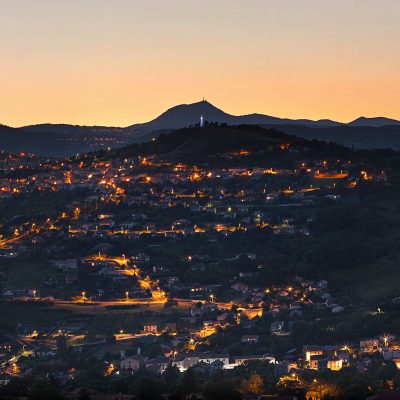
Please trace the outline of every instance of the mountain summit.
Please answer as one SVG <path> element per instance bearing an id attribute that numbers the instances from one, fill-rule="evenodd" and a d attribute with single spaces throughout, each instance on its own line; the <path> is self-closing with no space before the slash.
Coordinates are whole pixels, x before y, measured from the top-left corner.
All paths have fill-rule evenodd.
<path id="1" fill-rule="evenodd" d="M 293 120 L 295 119 L 284 119 L 257 113 L 238 116 L 226 113 L 209 102 L 205 100 L 195 103 L 178 105 L 169 109 L 156 118 L 146 123 L 132 125 L 127 128 L 131 130 L 152 131 L 162 129 L 175 129 L 197 124 L 202 114 L 205 120 L 211 122 L 225 123 L 234 125 L 247 124 L 274 125 L 292 124 L 299 125 L 320 127 L 339 126 L 341 123 L 329 120 L 322 120 L 316 121 L 305 119 Z"/>
<path id="2" fill-rule="evenodd" d="M 400 121 L 383 117 L 374 117 L 370 118 L 364 117 L 362 116 L 351 122 L 347 124 L 348 126 L 363 127 L 376 127 L 391 126 L 396 125 L 396 126 L 400 125 Z"/>
<path id="3" fill-rule="evenodd" d="M 224 112 L 205 100 L 190 104 L 183 104 L 175 106 L 169 109 L 156 118 L 149 122 L 141 124 L 136 124 L 129 127 L 135 129 L 147 129 L 151 130 L 160 129 L 172 129 L 189 126 L 198 123 L 201 115 L 208 121 L 219 122 L 225 122 L 229 123 L 234 117 L 231 115 Z"/>

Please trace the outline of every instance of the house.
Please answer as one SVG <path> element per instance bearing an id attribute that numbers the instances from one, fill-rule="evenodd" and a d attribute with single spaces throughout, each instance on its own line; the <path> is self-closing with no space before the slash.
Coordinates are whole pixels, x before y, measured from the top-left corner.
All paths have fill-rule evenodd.
<path id="1" fill-rule="evenodd" d="M 217 316 L 217 320 L 219 323 L 223 322 L 228 318 L 229 314 L 228 313 L 224 313 L 222 314 L 221 314 Z"/>
<path id="2" fill-rule="evenodd" d="M 339 305 L 336 304 L 332 306 L 331 311 L 331 312 L 337 314 L 335 313 L 339 313 L 343 311 L 344 309 L 345 308 Z"/>
<path id="3" fill-rule="evenodd" d="M 139 358 L 135 356 L 131 356 L 133 357 L 128 357 L 120 361 L 120 367 L 122 370 L 126 370 L 135 371 L 139 369 L 143 360 L 143 358 Z"/>
<path id="4" fill-rule="evenodd" d="M 10 376 L 6 374 L 0 374 L 0 387 L 2 386 L 6 386 L 8 384 L 10 380 Z"/>
<path id="5" fill-rule="evenodd" d="M 53 260 L 52 263 L 54 266 L 55 267 L 59 269 L 64 271 L 68 270 L 77 269 L 78 265 L 77 259 L 66 259 L 64 260 Z"/>
<path id="6" fill-rule="evenodd" d="M 275 364 L 276 360 L 275 356 L 268 354 L 264 354 L 262 355 L 256 355 L 240 356 L 236 356 L 234 359 L 234 364 L 233 362 L 234 367 L 253 361 L 263 361 L 268 363 Z"/>
<path id="7" fill-rule="evenodd" d="M 341 349 L 343 350 L 339 350 L 336 352 L 336 356 L 343 361 L 343 365 L 347 365 L 350 363 L 351 359 L 351 354 L 349 350 L 347 349 L 348 350 Z"/>
<path id="8" fill-rule="evenodd" d="M 39 346 L 35 351 L 34 349 L 34 356 L 38 358 L 48 358 L 56 355 L 56 354 L 53 350 L 48 347 L 44 345 Z"/>
<path id="9" fill-rule="evenodd" d="M 307 288 L 311 286 L 313 283 L 313 281 L 309 280 L 305 280 L 303 279 L 300 284 L 302 284 L 300 285 L 304 288 Z"/>
<path id="10" fill-rule="evenodd" d="M 319 346 L 304 346 L 303 351 L 305 354 L 305 358 L 307 362 L 310 362 L 310 360 L 312 356 L 321 355 L 323 354 L 323 348 Z"/>
<path id="11" fill-rule="evenodd" d="M 247 343 L 254 344 L 258 343 L 259 339 L 259 335 L 243 335 L 241 339 L 242 344 L 243 343 Z"/>
<path id="12" fill-rule="evenodd" d="M 270 329 L 272 333 L 281 332 L 284 326 L 284 321 L 275 321 L 271 323 L 271 325 Z"/>
<path id="13" fill-rule="evenodd" d="M 391 360 L 400 359 L 400 350 L 397 349 L 392 351 L 387 350 L 383 350 L 382 355 L 384 360 Z"/>
<path id="14" fill-rule="evenodd" d="M 192 307 L 190 310 L 190 312 L 191 316 L 195 317 L 199 317 L 203 316 L 204 312 L 205 311 L 201 308 L 196 307 Z"/>
<path id="15" fill-rule="evenodd" d="M 325 280 L 321 280 L 317 282 L 316 281 L 316 286 L 320 289 L 326 289 L 328 285 L 328 282 Z"/>
<path id="16" fill-rule="evenodd" d="M 206 264 L 204 263 L 197 263 L 192 265 L 191 265 L 190 269 L 193 271 L 199 271 L 204 272 L 206 269 Z"/>
<path id="17" fill-rule="evenodd" d="M 217 371 L 224 369 L 225 365 L 221 360 L 216 360 L 210 364 L 210 371 L 211 373 Z"/>
<path id="18" fill-rule="evenodd" d="M 208 375 L 210 371 L 211 365 L 203 362 L 199 362 L 192 367 L 192 371 L 197 374 L 204 375 Z"/>
<path id="19" fill-rule="evenodd" d="M 148 369 L 153 372 L 158 374 L 162 374 L 167 369 L 170 364 L 170 362 L 169 358 L 163 356 L 159 356 L 146 362 L 146 369 Z"/>
<path id="20" fill-rule="evenodd" d="M 374 338 L 375 339 L 369 339 L 361 340 L 360 343 L 360 351 L 363 353 L 372 353 L 378 351 L 379 345 L 379 340 Z"/>
<path id="21" fill-rule="evenodd" d="M 199 363 L 199 358 L 196 356 L 186 356 L 188 357 L 183 357 L 173 360 L 171 363 L 172 366 L 175 366 L 181 371 L 179 372 L 183 372 L 190 368 Z"/>
<path id="22" fill-rule="evenodd" d="M 171 276 L 167 278 L 167 281 L 169 285 L 173 285 L 177 283 L 179 283 L 179 278 L 175 276 Z"/>
<path id="23" fill-rule="evenodd" d="M 144 325 L 144 330 L 143 328 L 144 333 L 157 333 L 158 331 L 158 329 L 157 325 L 152 325 L 148 324 L 150 325 Z"/>
<path id="24" fill-rule="evenodd" d="M 246 284 L 238 282 L 232 285 L 231 286 L 232 289 L 239 292 L 246 293 L 249 289 L 249 288 Z"/>
<path id="25" fill-rule="evenodd" d="M 290 318 L 297 317 L 302 317 L 303 313 L 301 309 L 300 308 L 299 306 L 298 308 L 294 308 L 290 310 Z"/>
<path id="26" fill-rule="evenodd" d="M 211 364 L 216 361 L 218 360 L 222 362 L 224 366 L 225 369 L 229 364 L 229 355 L 225 354 L 218 355 L 216 354 L 206 353 L 202 355 L 199 355 L 199 362 L 203 362 L 207 364 Z"/>
<path id="27" fill-rule="evenodd" d="M 316 355 L 310 357 L 310 369 L 312 369 L 316 370 L 320 372 L 326 371 L 327 367 L 327 363 L 328 359 L 327 356 L 323 355 Z"/>
<path id="28" fill-rule="evenodd" d="M 298 369 L 297 368 L 297 364 L 288 362 L 289 361 L 284 361 L 280 363 L 275 363 L 274 368 L 274 375 L 278 377 L 285 375 L 287 375 L 290 371 Z"/>
<path id="29" fill-rule="evenodd" d="M 119 224 L 119 228 L 122 230 L 128 230 L 134 228 L 135 224 L 136 225 L 134 222 L 128 221 L 124 221 L 126 222 L 123 222 Z"/>
<path id="30" fill-rule="evenodd" d="M 327 360 L 327 368 L 331 370 L 332 371 L 338 371 L 342 369 L 343 365 L 343 360 L 338 358 L 339 357 L 329 357 Z"/>
<path id="31" fill-rule="evenodd" d="M 372 358 L 370 357 L 363 357 L 361 360 L 356 363 L 356 367 L 358 371 L 358 372 L 363 373 L 368 372 L 372 364 Z"/>
<path id="32" fill-rule="evenodd" d="M 276 227 L 273 227 L 273 234 L 278 235 L 293 235 L 295 234 L 295 230 L 294 226 L 288 225 L 290 226 L 286 226 L 283 225 Z"/>
<path id="33" fill-rule="evenodd" d="M 177 330 L 177 324 L 174 322 L 169 322 L 171 323 L 166 323 L 165 325 L 165 329 L 170 332 L 176 332 Z"/>

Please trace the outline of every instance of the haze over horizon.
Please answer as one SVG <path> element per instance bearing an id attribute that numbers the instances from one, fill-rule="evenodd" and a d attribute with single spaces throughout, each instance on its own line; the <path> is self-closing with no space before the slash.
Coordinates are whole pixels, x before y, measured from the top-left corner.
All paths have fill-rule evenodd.
<path id="1" fill-rule="evenodd" d="M 82 2 L 57 2 L 50 0 L 27 0 L 20 2 L 3 0 L 0 18 L 1 52 L 0 83 L 2 90 L 0 101 L 0 122 L 12 126 L 42 123 L 66 123 L 88 125 L 126 126 L 151 120 L 174 105 L 199 101 L 203 96 L 213 104 L 229 113 L 237 115 L 256 112 L 284 118 L 331 119 L 346 123 L 361 116 L 383 116 L 400 120 L 400 73 L 400 54 L 393 45 L 400 39 L 400 27 L 397 22 L 400 6 L 397 0 L 382 0 L 377 8 L 375 0 L 339 0 L 334 2 L 322 0 L 277 1 L 254 0 L 250 4 L 237 0 L 203 1 L 181 0 L 161 1 L 89 0 Z"/>

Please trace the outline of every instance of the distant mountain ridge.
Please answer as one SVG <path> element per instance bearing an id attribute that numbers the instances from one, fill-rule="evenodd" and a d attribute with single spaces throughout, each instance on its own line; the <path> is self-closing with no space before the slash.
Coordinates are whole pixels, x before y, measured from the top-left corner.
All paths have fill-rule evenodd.
<path id="1" fill-rule="evenodd" d="M 368 126 L 372 127 L 395 126 L 400 126 L 400 121 L 384 117 L 360 117 L 348 123 L 339 122 L 328 119 L 313 120 L 307 119 L 297 119 L 283 118 L 257 113 L 238 115 L 229 114 L 218 108 L 206 100 L 198 102 L 173 106 L 151 121 L 133 124 L 127 127 L 94 126 L 76 125 L 60 123 L 58 124 L 47 123 L 23 126 L 19 128 L 26 131 L 47 133 L 47 132 L 75 134 L 84 133 L 113 133 L 122 132 L 149 131 L 163 129 L 177 129 L 197 124 L 201 115 L 205 118 L 203 119 L 210 122 L 226 123 L 232 125 L 250 124 L 261 125 L 297 125 L 321 128 L 340 126 Z"/>
<path id="2" fill-rule="evenodd" d="M 0 149 L 13 152 L 27 151 L 46 156 L 67 156 L 79 152 L 84 152 L 105 147 L 118 147 L 126 144 L 150 140 L 162 133 L 198 124 L 202 115 L 205 121 L 223 123 L 230 125 L 259 125 L 278 129 L 286 133 L 292 134 L 309 139 L 316 139 L 335 142 L 358 148 L 389 148 L 400 150 L 400 121 L 383 117 L 360 117 L 346 124 L 328 119 L 319 120 L 282 118 L 256 113 L 244 115 L 233 115 L 225 112 L 204 99 L 203 101 L 178 105 L 167 110 L 154 119 L 145 123 L 135 124 L 126 127 L 86 126 L 66 124 L 52 124 L 48 123 L 12 128 L 0 124 Z"/>
<path id="3" fill-rule="evenodd" d="M 126 128 L 135 131 L 149 131 L 161 129 L 176 129 L 198 123 L 201 115 L 205 118 L 203 119 L 210 122 L 226 123 L 232 125 L 252 124 L 259 125 L 294 124 L 299 125 L 321 127 L 338 126 L 343 125 L 338 122 L 325 119 L 316 121 L 307 119 L 292 119 L 280 118 L 256 113 L 236 116 L 225 112 L 205 100 L 199 102 L 190 104 L 182 104 L 169 109 L 156 118 L 146 123 L 136 124 L 132 125 Z"/>
<path id="4" fill-rule="evenodd" d="M 355 120 L 345 125 L 348 125 L 346 126 L 371 127 L 378 127 L 400 125 L 400 121 L 383 117 L 374 117 L 370 118 L 366 117 L 360 117 Z"/>
<path id="5" fill-rule="evenodd" d="M 24 126 L 19 129 L 30 132 L 49 133 L 70 134 L 74 135 L 99 134 L 106 134 L 125 133 L 125 129 L 118 127 L 96 126 L 71 125 L 69 124 L 57 124 L 46 123 L 42 124 L 39 124 Z"/>
<path id="6" fill-rule="evenodd" d="M 32 129 L 13 128 L 5 125 L 0 125 L 0 149 L 12 153 L 27 152 L 46 157 L 64 157 L 109 147 L 118 147 L 123 146 L 131 142 L 131 136 L 123 130 L 116 131 L 108 130 L 94 131 L 92 127 L 87 127 L 74 129 L 74 126 L 67 126 L 58 131 L 59 125 L 51 126 L 51 129 L 45 129 L 41 130 L 38 126 L 33 126 Z M 52 129 L 57 126 L 56 132 Z"/>
<path id="7" fill-rule="evenodd" d="M 380 127 L 393 125 L 400 126 L 400 121 L 383 117 L 371 117 L 373 118 L 361 117 L 356 119 L 346 124 L 328 119 L 317 120 L 281 118 L 263 114 L 256 113 L 243 115 L 233 115 L 227 113 L 205 100 L 195 103 L 178 105 L 169 109 L 156 118 L 146 123 L 136 124 L 130 126 L 125 129 L 134 130 L 145 130 L 149 131 L 159 129 L 175 129 L 191 125 L 198 123 L 201 114 L 206 121 L 222 123 L 226 123 L 232 125 L 251 124 L 262 125 L 298 125 L 318 128 L 322 128 L 342 126 L 363 126 Z"/>
<path id="8" fill-rule="evenodd" d="M 126 133 L 128 132 L 139 135 L 158 130 L 173 129 L 177 129 L 197 124 L 202 115 L 205 121 L 222 123 L 226 123 L 230 125 L 252 124 L 257 125 L 292 125 L 317 128 L 324 128 L 345 126 L 358 127 L 371 127 L 400 126 L 400 121 L 384 117 L 360 117 L 348 123 L 343 123 L 327 119 L 314 120 L 306 119 L 299 119 L 281 118 L 263 114 L 256 113 L 241 115 L 235 115 L 227 113 L 205 100 L 193 103 L 176 105 L 170 108 L 154 119 L 144 123 L 137 123 L 126 127 L 88 126 L 65 124 L 52 124 L 48 123 L 24 126 L 20 128 L 25 131 L 46 133 L 50 132 L 64 134 L 107 134 Z"/>

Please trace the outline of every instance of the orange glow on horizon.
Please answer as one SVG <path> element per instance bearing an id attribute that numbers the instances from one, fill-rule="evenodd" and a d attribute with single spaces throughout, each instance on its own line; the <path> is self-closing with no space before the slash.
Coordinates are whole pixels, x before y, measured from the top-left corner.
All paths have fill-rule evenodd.
<path id="1" fill-rule="evenodd" d="M 400 87 L 400 53 L 393 50 L 400 35 L 400 26 L 396 18 L 400 12 L 400 3 L 393 1 L 382 4 L 372 0 L 363 0 L 360 14 L 360 0 L 325 2 L 314 0 L 300 0 L 296 2 L 278 2 L 255 0 L 251 4 L 235 0 L 204 0 L 201 4 L 179 0 L 142 2 L 117 0 L 113 2 L 90 0 L 84 2 L 27 0 L 23 3 L 6 1 L 0 16 L 0 35 L 7 38 L 2 47 L 2 62 L 0 68 L 0 85 L 2 89 L 0 123 L 13 126 L 42 123 L 64 123 L 86 125 L 125 126 L 151 120 L 172 106 L 199 101 L 203 97 L 230 114 L 262 113 L 283 118 L 333 119 L 342 122 L 348 122 L 360 116 L 384 116 L 400 120 L 400 92 L 394 88 Z"/>

